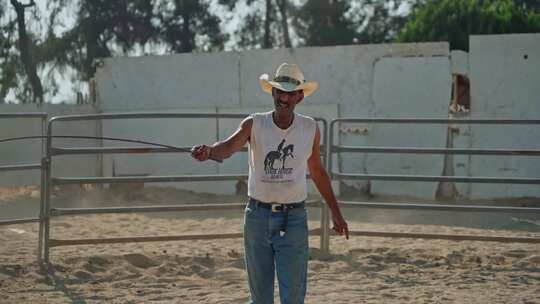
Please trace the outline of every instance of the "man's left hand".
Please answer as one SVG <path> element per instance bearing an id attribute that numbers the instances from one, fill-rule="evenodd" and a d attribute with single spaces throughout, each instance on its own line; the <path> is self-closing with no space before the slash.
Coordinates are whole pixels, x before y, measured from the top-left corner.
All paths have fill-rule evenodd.
<path id="1" fill-rule="evenodd" d="M 340 212 L 334 212 L 332 215 L 332 219 L 334 227 L 332 229 L 341 235 L 345 235 L 346 239 L 349 239 L 349 231 L 347 223 Z"/>

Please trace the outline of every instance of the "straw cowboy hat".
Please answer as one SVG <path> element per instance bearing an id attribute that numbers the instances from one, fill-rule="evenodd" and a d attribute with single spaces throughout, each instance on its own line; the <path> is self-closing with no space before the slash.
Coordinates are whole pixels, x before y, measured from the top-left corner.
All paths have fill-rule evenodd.
<path id="1" fill-rule="evenodd" d="M 263 91 L 271 94 L 273 87 L 283 91 L 290 92 L 292 91 L 303 90 L 304 96 L 310 96 L 318 87 L 318 83 L 315 81 L 306 81 L 303 74 L 298 65 L 294 64 L 283 63 L 279 66 L 273 79 L 269 80 L 269 74 L 262 74 L 259 79 L 260 86 Z"/>

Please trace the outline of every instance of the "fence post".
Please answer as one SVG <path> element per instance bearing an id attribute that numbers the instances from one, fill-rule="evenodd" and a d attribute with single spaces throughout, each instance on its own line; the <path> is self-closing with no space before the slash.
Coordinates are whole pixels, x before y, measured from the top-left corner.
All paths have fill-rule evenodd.
<path id="1" fill-rule="evenodd" d="M 320 246 L 320 250 L 327 253 L 329 252 L 329 235 L 330 231 L 329 222 L 329 209 L 326 203 L 323 200 L 321 203 L 321 227 Z M 329 131 L 327 127 L 326 121 L 324 121 L 324 130 L 325 134 L 324 139 L 324 145 L 326 150 L 325 157 L 325 166 L 328 172 L 330 179 L 330 183 L 332 180 L 332 159 L 331 154 L 333 142 L 333 124 L 331 121 Z"/>
<path id="2" fill-rule="evenodd" d="M 38 242 L 37 257 L 38 263 L 42 263 L 43 253 L 43 245 L 44 211 L 44 206 L 45 184 L 45 177 L 46 159 L 44 155 L 44 152 L 46 148 L 46 142 L 42 137 L 41 142 L 41 157 L 40 180 L 40 204 L 39 219 L 38 238 Z M 47 114 L 41 119 L 41 134 L 42 136 L 46 135 L 47 125 Z"/>
<path id="3" fill-rule="evenodd" d="M 42 157 L 41 163 L 40 194 L 40 206 L 39 219 L 38 242 L 38 250 L 37 254 L 38 258 L 38 262 L 42 263 L 43 253 L 43 234 L 44 230 L 45 208 L 46 178 L 47 162 L 48 164 L 46 157 Z"/>
<path id="4" fill-rule="evenodd" d="M 45 193 L 43 201 L 43 224 L 44 228 L 43 233 L 43 262 L 47 264 L 49 263 L 49 251 L 50 229 L 50 202 L 52 185 L 51 176 L 51 165 L 52 129 L 52 122 L 50 119 L 47 130 L 47 134 L 46 155 L 44 161 L 44 179 L 45 185 L 44 187 Z"/>

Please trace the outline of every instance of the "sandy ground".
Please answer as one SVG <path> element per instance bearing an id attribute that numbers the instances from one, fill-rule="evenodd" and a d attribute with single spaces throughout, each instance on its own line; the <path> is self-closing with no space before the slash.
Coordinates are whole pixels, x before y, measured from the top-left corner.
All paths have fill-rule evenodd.
<path id="1" fill-rule="evenodd" d="M 38 224 L 0 225 L 0 303 L 247 303 L 248 295 L 241 239 L 160 242 L 129 244 L 67 246 L 51 248 L 51 268 L 40 267 L 36 260 Z M 354 237 L 347 241 L 337 236 L 331 238 L 331 254 L 325 255 L 318 250 L 319 238 L 314 236 L 310 238 L 310 252 L 307 303 L 540 303 L 540 245 L 486 242 Z M 186 214 L 115 214 L 59 217 L 52 220 L 52 237 L 58 239 L 241 232 L 242 228 L 241 210 L 210 214 L 202 212 Z M 230 196 L 198 195 L 190 192 L 167 189 L 152 189 L 143 193 L 127 192 L 119 196 L 98 191 L 61 193 L 54 196 L 56 205 L 75 207 L 105 205 L 105 200 L 110 205 L 158 204 L 216 202 L 240 202 L 241 198 Z M 353 230 L 376 230 L 410 232 L 471 234 L 540 237 L 540 231 L 536 228 L 531 231 L 469 228 L 454 226 L 375 223 L 367 223 L 348 210 L 346 214 Z M 36 192 L 20 192 L 0 194 L 0 214 L 6 215 L 7 210 L 21 215 L 31 207 L 37 207 Z M 310 210 L 310 228 L 318 228 L 317 210 Z"/>

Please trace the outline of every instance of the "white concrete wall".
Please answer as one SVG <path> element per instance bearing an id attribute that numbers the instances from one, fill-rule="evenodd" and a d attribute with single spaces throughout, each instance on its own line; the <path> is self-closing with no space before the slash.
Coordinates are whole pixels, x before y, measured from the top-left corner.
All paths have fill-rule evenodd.
<path id="1" fill-rule="evenodd" d="M 516 35 L 470 36 L 470 53 L 471 109 L 469 117 L 527 119 L 540 119 L 540 34 L 522 34 Z M 530 149 L 540 149 L 540 125 L 530 126 L 505 126 L 483 125 L 471 127 L 468 140 L 472 147 Z M 470 173 L 474 176 L 515 177 L 539 177 L 540 167 L 540 158 L 531 156 L 473 156 L 470 161 Z M 535 185 L 475 184 L 471 186 L 470 197 L 474 198 L 497 197 L 522 197 L 529 196 L 540 197 L 540 187 Z"/>
<path id="2" fill-rule="evenodd" d="M 102 67 L 97 70 L 96 77 L 98 84 L 98 98 L 101 102 L 102 112 L 120 111 L 175 110 L 183 108 L 206 108 L 225 104 L 230 105 L 239 105 L 239 54 L 234 52 L 212 54 L 179 54 L 167 56 L 153 56 L 129 58 L 125 57 L 104 58 Z"/>
<path id="3" fill-rule="evenodd" d="M 374 107 L 373 112 L 375 117 L 420 117 L 447 118 L 451 89 L 450 61 L 448 56 L 433 56 L 429 57 L 383 58 L 375 66 L 375 78 L 373 90 Z M 369 126 L 366 141 L 369 146 L 432 147 L 444 148 L 446 144 L 446 125 L 436 125 L 414 124 L 409 125 L 397 124 L 374 124 Z M 365 161 L 365 171 L 371 174 L 429 175 L 442 175 L 444 155 L 431 154 L 370 154 Z M 415 182 L 392 182 L 374 181 L 371 189 L 373 193 L 407 196 L 433 197 L 437 187 L 437 183 Z"/>
<path id="4" fill-rule="evenodd" d="M 263 73 L 273 74 L 281 62 L 294 62 L 301 66 L 306 78 L 319 81 L 321 89 L 304 101 L 299 111 L 330 120 L 337 117 L 358 117 L 420 115 L 447 115 L 450 87 L 449 82 L 450 75 L 448 43 L 425 43 L 416 44 L 372 45 L 249 51 L 207 54 L 180 54 L 171 56 L 105 59 L 96 75 L 99 103 L 104 112 L 117 111 L 183 111 L 231 113 L 248 113 L 272 109 L 271 97 L 259 89 L 258 78 Z M 247 173 L 245 155 L 239 154 L 220 165 L 214 163 L 198 164 L 185 155 L 181 159 L 160 155 L 150 156 L 153 160 L 143 161 L 144 156 L 108 156 L 103 171 L 110 172 L 113 157 L 118 174 L 172 174 Z M 174 144 L 185 145 L 213 142 L 217 138 L 224 138 L 237 127 L 239 121 L 221 121 L 218 136 L 215 122 L 207 121 L 201 126 L 194 126 L 185 120 L 152 132 L 156 127 L 149 122 L 142 127 L 138 122 L 122 122 L 125 126 L 120 129 L 117 125 L 104 123 L 103 135 L 120 135 L 132 138 L 144 138 L 166 142 L 175 138 Z M 374 171 L 381 167 L 371 159 L 366 163 L 366 155 L 343 155 L 340 167 L 345 171 L 364 170 Z M 391 193 L 409 195 L 418 194 L 432 196 L 435 185 L 417 185 L 412 191 L 410 185 L 393 183 Z M 441 169 L 434 166 L 440 157 L 434 157 L 423 163 L 418 160 L 407 170 L 440 173 Z M 342 133 L 340 137 L 341 144 L 365 144 L 367 139 L 362 136 Z M 430 132 L 418 133 L 417 140 L 429 138 L 429 142 L 444 143 L 436 127 Z M 375 125 L 389 142 L 404 136 Z M 395 167 L 385 166 L 398 175 L 406 160 L 393 155 Z M 216 183 L 212 190 L 227 192 L 235 191 L 230 183 Z M 206 183 L 200 186 L 183 184 L 197 190 L 208 190 Z M 378 144 L 376 136 L 369 135 L 368 144 Z M 385 185 L 375 183 L 377 191 L 384 192 Z M 364 182 L 350 182 L 353 187 L 361 187 Z M 179 166 L 165 165 L 177 161 Z M 415 128 L 422 130 L 422 125 Z"/>
<path id="5" fill-rule="evenodd" d="M 0 165 L 8 165 L 28 163 L 40 163 L 45 150 L 41 140 L 29 140 L 0 144 Z M 97 156 L 55 156 L 53 162 L 53 176 L 96 176 L 102 173 Z M 19 105 L 8 104 L 0 106 L 0 112 L 4 113 L 21 112 L 46 112 L 49 118 L 60 115 L 83 114 L 92 114 L 97 112 L 97 108 L 87 105 L 46 105 L 39 107 L 35 105 Z M 45 135 L 45 128 L 42 124 L 41 119 L 28 118 L 22 119 L 7 118 L 0 120 L 0 138 L 4 138 L 39 135 Z M 0 177 L 0 186 L 15 186 L 36 185 L 40 184 L 40 173 L 36 170 L 25 170 L 23 171 L 3 171 Z M 82 135 L 95 136 L 99 134 L 101 126 L 97 122 L 83 123 L 68 123 L 54 124 L 54 135 Z M 53 142 L 55 146 L 74 144 L 82 146 L 98 146 L 99 142 L 91 140 L 62 140 L 58 139 Z"/>

